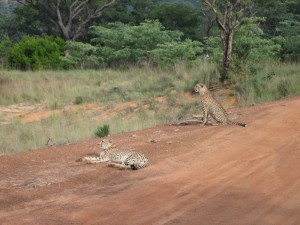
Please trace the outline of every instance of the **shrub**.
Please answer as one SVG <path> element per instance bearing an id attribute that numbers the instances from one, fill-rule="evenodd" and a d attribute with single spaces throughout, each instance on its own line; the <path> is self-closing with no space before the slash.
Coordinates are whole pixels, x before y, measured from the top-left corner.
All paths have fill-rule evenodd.
<path id="1" fill-rule="evenodd" d="M 74 102 L 73 103 L 77 105 L 82 104 L 84 102 L 83 97 L 79 96 L 76 96 Z"/>
<path id="2" fill-rule="evenodd" d="M 163 44 L 158 44 L 157 48 L 151 51 L 152 60 L 156 63 L 162 66 L 169 65 L 173 65 L 179 62 L 179 61 L 183 61 L 192 62 L 196 60 L 198 56 L 200 56 L 203 52 L 202 44 L 200 42 L 196 41 L 188 40 L 186 40 L 182 42 L 175 41 L 167 42 Z"/>
<path id="3" fill-rule="evenodd" d="M 108 136 L 109 132 L 109 125 L 104 124 L 103 126 L 98 126 L 98 127 L 95 132 L 95 136 L 98 137 L 104 137 Z"/>
<path id="4" fill-rule="evenodd" d="M 96 47 L 89 44 L 90 43 L 74 42 L 67 42 L 67 55 L 64 59 L 69 65 L 75 68 L 79 68 L 83 69 L 87 67 L 93 67 L 96 63 L 97 65 L 97 58 L 95 57 Z"/>
<path id="5" fill-rule="evenodd" d="M 39 38 L 27 36 L 25 36 L 21 41 L 13 46 L 9 58 L 9 62 L 12 68 L 25 70 L 32 69 L 30 70 L 47 69 L 58 69 L 63 67 L 63 62 L 62 57 L 64 53 L 66 43 L 60 38 L 55 38 L 47 36 L 43 38 Z"/>
<path id="6" fill-rule="evenodd" d="M 288 96 L 289 92 L 289 91 L 291 84 L 289 81 L 290 80 L 283 80 L 277 84 L 278 99 L 279 98 L 280 98 Z"/>
<path id="7" fill-rule="evenodd" d="M 244 66 L 247 65 L 256 64 L 259 62 L 263 62 L 272 61 L 269 59 L 273 59 L 277 60 L 279 58 L 279 54 L 281 50 L 281 46 L 276 40 L 268 39 L 264 38 L 264 35 L 262 29 L 260 29 L 257 23 L 263 19 L 259 18 L 255 18 L 249 19 L 250 18 L 244 20 L 244 25 L 236 31 L 234 37 L 232 57 L 233 67 L 237 72 L 241 72 L 241 70 L 250 69 Z M 213 36 L 205 39 L 205 47 L 207 51 L 211 53 L 210 60 L 216 62 L 221 63 L 223 56 L 223 46 L 221 40 L 219 36 Z"/>
<path id="8" fill-rule="evenodd" d="M 97 47 L 96 55 L 99 61 L 109 65 L 117 65 L 129 63 L 132 64 L 139 62 L 144 61 L 149 59 L 149 54 L 152 50 L 157 48 L 160 44 L 164 44 L 172 41 L 179 42 L 183 34 L 178 31 L 168 31 L 157 21 L 147 21 L 136 26 L 132 26 L 120 23 L 111 23 L 108 27 L 96 26 L 92 27 L 91 33 L 94 37 L 90 42 Z"/>
<path id="9" fill-rule="evenodd" d="M 6 65 L 7 65 L 7 61 L 11 50 L 12 44 L 12 43 L 8 36 L 6 34 L 0 41 L 0 67 L 2 67 Z"/>

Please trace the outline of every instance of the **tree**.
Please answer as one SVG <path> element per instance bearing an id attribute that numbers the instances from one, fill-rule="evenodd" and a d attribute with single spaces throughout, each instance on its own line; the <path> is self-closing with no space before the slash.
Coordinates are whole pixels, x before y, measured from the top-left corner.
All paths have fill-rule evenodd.
<path id="1" fill-rule="evenodd" d="M 199 57 L 203 52 L 203 48 L 201 43 L 197 41 L 193 41 L 189 40 L 181 41 L 183 33 L 179 31 L 174 31 L 166 30 L 162 24 L 158 21 L 154 21 L 146 20 L 146 21 L 134 26 L 118 22 L 114 23 L 109 23 L 106 27 L 100 26 L 92 26 L 90 33 L 92 37 L 91 44 L 75 42 L 68 42 L 68 56 L 65 58 L 67 62 L 75 66 L 81 64 L 82 68 L 88 68 L 88 66 L 93 66 L 126 67 L 130 65 L 134 65 L 146 62 L 150 62 L 157 66 L 169 67 L 180 61 L 191 63 L 199 59 Z"/>
<path id="2" fill-rule="evenodd" d="M 214 0 L 203 0 L 204 4 L 214 13 L 218 27 L 220 31 L 221 38 L 223 46 L 223 61 L 221 77 L 221 81 L 224 82 L 228 79 L 228 73 L 230 69 L 233 46 L 234 35 L 234 31 L 239 28 L 242 24 L 242 19 L 244 18 L 247 11 L 251 11 L 253 4 L 252 0 L 228 0 L 224 1 L 222 0 L 218 1 Z"/>
<path id="3" fill-rule="evenodd" d="M 296 0 L 268 0 L 266 1 L 261 1 L 256 4 L 257 9 L 256 11 L 258 16 L 264 17 L 265 19 L 261 25 L 262 28 L 267 37 L 274 38 L 282 45 L 282 50 L 280 56 L 282 60 L 286 60 L 299 61 L 300 59 L 300 1 Z"/>
<path id="4" fill-rule="evenodd" d="M 66 0 L 63 1 L 59 0 L 52 0 L 54 1 L 46 0 L 20 0 L 23 4 L 23 6 L 34 11 L 38 13 L 39 20 L 45 20 L 51 23 L 55 27 L 62 38 L 69 41 L 74 41 L 78 39 L 83 33 L 88 23 L 90 23 L 93 18 L 101 17 L 104 10 L 114 5 L 118 0 L 74 0 L 76 1 Z"/>
<path id="5" fill-rule="evenodd" d="M 142 0 L 144 1 L 138 0 L 119 0 L 117 5 L 114 7 L 112 7 L 105 11 L 101 17 L 101 22 L 98 18 L 96 21 L 98 26 L 99 24 L 104 25 L 111 22 L 117 22 L 115 21 L 121 22 L 125 24 L 138 25 L 142 22 L 148 19 L 151 19 L 151 13 L 155 10 L 160 6 L 160 4 L 159 0 Z"/>
<path id="6" fill-rule="evenodd" d="M 11 40 L 9 39 L 8 35 L 6 35 L 1 39 L 0 40 L 0 68 L 6 65 L 7 63 L 8 58 L 11 50 L 12 44 Z"/>
<path id="7" fill-rule="evenodd" d="M 110 23 L 107 27 L 99 26 L 95 26 L 91 28 L 91 33 L 93 37 L 90 42 L 99 49 L 96 53 L 99 60 L 110 66 L 114 66 L 128 64 L 134 64 L 138 62 L 148 60 L 150 51 L 156 48 L 158 44 L 161 44 L 172 41 L 180 41 L 182 33 L 178 31 L 168 31 L 157 21 L 145 21 L 139 25 L 131 26 L 127 24 L 117 23 Z"/>
<path id="8" fill-rule="evenodd" d="M 199 29 L 200 25 L 200 20 L 199 11 L 193 6 L 188 4 L 178 3 L 164 3 L 158 7 L 152 12 L 151 17 L 153 19 L 157 19 L 163 24 L 166 29 L 171 30 L 179 30 L 184 33 L 184 38 L 196 39 L 200 39 Z"/>

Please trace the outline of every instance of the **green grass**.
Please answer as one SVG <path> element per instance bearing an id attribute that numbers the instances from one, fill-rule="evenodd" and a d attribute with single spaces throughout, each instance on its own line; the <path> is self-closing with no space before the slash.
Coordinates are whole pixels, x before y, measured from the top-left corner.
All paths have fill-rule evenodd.
<path id="1" fill-rule="evenodd" d="M 171 70 L 165 71 L 146 68 L 131 68 L 125 71 L 107 69 L 101 70 L 49 71 L 26 72 L 16 71 L 0 71 L 0 105 L 4 106 L 9 105 L 23 103 L 32 104 L 39 103 L 46 106 L 49 109 L 57 109 L 61 108 L 67 104 L 79 104 L 91 102 L 103 102 L 109 106 L 120 102 L 131 101 L 135 101 L 139 102 L 139 106 L 138 113 L 134 114 L 133 118 L 124 120 L 124 116 L 133 110 L 128 108 L 127 112 L 119 112 L 119 115 L 104 121 L 96 121 L 91 118 L 86 117 L 83 112 L 63 114 L 55 114 L 38 122 L 24 123 L 18 120 L 13 121 L 9 124 L 0 126 L 0 153 L 10 153 L 29 150 L 45 146 L 46 142 L 50 138 L 58 145 L 94 137 L 97 126 L 104 124 L 108 124 L 110 128 L 110 133 L 114 134 L 124 132 L 141 129 L 174 120 L 176 116 L 183 110 L 176 108 L 172 114 L 167 114 L 168 110 L 165 108 L 158 108 L 155 98 L 164 95 L 170 96 L 174 105 L 183 100 L 171 93 L 174 90 L 179 91 L 192 90 L 195 82 L 210 82 L 218 79 L 218 73 L 214 64 L 202 64 L 195 67 L 187 67 L 182 64 L 178 64 Z M 149 110 L 142 107 L 148 103 L 150 105 Z"/>
<path id="2" fill-rule="evenodd" d="M 22 103 L 40 103 L 45 105 L 50 109 L 55 109 L 60 108 L 66 104 L 101 101 L 99 102 L 114 102 L 147 99 L 167 94 L 170 90 L 177 89 L 175 90 L 191 89 L 196 81 L 208 82 L 217 78 L 218 74 L 213 64 L 202 64 L 196 67 L 188 68 L 183 65 L 177 65 L 174 69 L 169 71 L 155 70 L 144 68 L 132 68 L 125 71 L 107 69 L 98 71 L 94 70 L 54 71 L 40 71 L 36 72 L 28 71 L 24 72 L 18 71 L 0 71 L 0 105 L 8 105 Z"/>
<path id="3" fill-rule="evenodd" d="M 254 68 L 252 73 L 240 75 L 234 75 L 233 82 L 235 86 L 235 91 L 239 98 L 240 104 L 244 105 L 248 105 L 254 103 L 261 103 L 271 101 L 290 96 L 300 95 L 300 64 L 278 64 L 270 64 L 258 65 Z"/>
<path id="4" fill-rule="evenodd" d="M 121 133 L 129 131 L 142 129 L 159 124 L 159 122 L 153 117 L 148 116 L 144 118 L 137 117 L 129 121 L 119 117 L 113 118 L 100 122 L 86 118 L 82 115 L 74 114 L 63 115 L 57 114 L 44 119 L 39 122 L 25 123 L 21 123 L 20 121 L 16 120 L 9 124 L 0 126 L 0 153 L 5 154 L 31 150 L 38 148 L 45 147 L 48 139 L 51 138 L 56 146 L 86 139 L 95 138 L 95 132 L 98 126 L 104 123 L 109 125 L 112 134 Z"/>
<path id="5" fill-rule="evenodd" d="M 187 90 L 192 90 L 195 82 L 203 82 L 207 84 L 217 81 L 219 76 L 216 65 L 207 63 L 192 67 L 187 67 L 182 64 L 178 64 L 171 70 L 166 71 L 147 68 L 131 68 L 124 71 L 107 69 L 103 70 L 49 71 L 26 72 L 14 71 L 0 71 L 0 105 L 3 106 L 22 103 L 39 103 L 53 109 L 61 108 L 67 104 L 82 104 L 90 102 L 100 102 L 106 104 L 108 109 L 120 102 L 134 101 L 139 103 L 137 109 L 129 107 L 112 118 L 102 120 L 88 117 L 83 111 L 55 114 L 38 122 L 23 123 L 19 120 L 13 120 L 10 124 L 0 125 L 0 153 L 11 153 L 30 150 L 45 146 L 49 137 L 53 140 L 55 145 L 59 145 L 95 137 L 95 130 L 104 124 L 109 125 L 110 133 L 114 134 L 136 130 L 171 122 L 178 119 L 189 117 L 194 114 L 199 114 L 199 102 L 185 98 L 181 93 Z M 238 96 L 241 105 L 270 101 L 284 97 L 296 95 L 300 95 L 300 64 L 270 64 L 268 65 L 257 65 L 252 72 L 232 75 L 232 82 L 234 86 L 233 94 Z M 157 101 L 157 96 L 165 96 L 166 101 L 163 105 Z M 144 108 L 147 103 L 148 108 Z"/>

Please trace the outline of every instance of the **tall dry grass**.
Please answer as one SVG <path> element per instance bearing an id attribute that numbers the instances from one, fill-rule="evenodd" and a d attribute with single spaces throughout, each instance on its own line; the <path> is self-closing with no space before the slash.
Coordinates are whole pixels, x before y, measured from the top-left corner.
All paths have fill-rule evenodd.
<path id="1" fill-rule="evenodd" d="M 1 106 L 23 103 L 39 103 L 46 106 L 50 109 L 62 108 L 65 104 L 81 104 L 87 102 L 101 102 L 109 106 L 121 102 L 134 101 L 139 103 L 138 111 L 133 113 L 131 109 L 124 111 L 108 119 L 100 120 L 95 120 L 86 116 L 84 112 L 61 114 L 55 114 L 38 122 L 23 123 L 19 120 L 14 120 L 9 124 L 0 126 L 0 153 L 11 153 L 29 150 L 45 146 L 46 142 L 50 137 L 58 145 L 94 137 L 94 133 L 97 127 L 104 124 L 108 124 L 112 133 L 118 133 L 141 129 L 183 118 L 199 112 L 199 106 L 197 101 L 192 102 L 180 94 L 184 91 L 191 90 L 196 82 L 203 82 L 207 84 L 217 82 L 219 75 L 216 65 L 208 63 L 202 63 L 193 67 L 188 67 L 183 64 L 179 64 L 167 71 L 147 67 L 141 68 L 131 68 L 123 71 L 107 69 L 103 70 L 50 71 L 25 72 L 15 71 L 0 71 L 0 102 Z M 252 73 L 234 75 L 232 81 L 235 87 L 233 91 L 239 98 L 242 105 L 257 103 L 300 94 L 300 64 L 268 64 L 266 65 L 258 65 Z M 165 96 L 167 102 L 163 105 L 156 101 L 158 96 Z M 129 120 L 126 116 L 131 115 L 132 114 Z"/>
<path id="2" fill-rule="evenodd" d="M 181 90 L 191 88 L 196 81 L 209 82 L 218 77 L 218 73 L 214 64 L 203 63 L 198 66 L 189 68 L 182 64 L 176 66 L 171 70 L 165 71 L 157 69 L 143 68 L 131 68 L 124 71 L 107 69 L 103 70 L 86 70 L 64 71 L 40 71 L 36 72 L 28 71 L 24 72 L 18 71 L 0 71 L 0 105 L 8 105 L 22 103 L 38 103 L 45 104 L 50 109 L 59 108 L 65 104 L 76 102 L 76 97 L 81 97 L 82 102 L 91 102 L 98 101 L 102 102 L 113 101 L 124 101 L 146 99 L 166 94 L 171 89 Z"/>
<path id="3" fill-rule="evenodd" d="M 67 104 L 81 104 L 87 102 L 99 102 L 111 105 L 121 102 L 132 101 L 139 102 L 139 108 L 137 113 L 130 119 L 124 119 L 128 112 L 121 112 L 116 116 L 109 119 L 98 121 L 88 117 L 82 112 L 63 114 L 55 114 L 38 122 L 23 123 L 19 120 L 14 120 L 9 124 L 0 126 L 0 153 L 9 153 L 23 151 L 43 147 L 50 137 L 57 145 L 94 137 L 94 132 L 99 125 L 106 124 L 110 126 L 111 133 L 118 133 L 141 129 L 174 120 L 175 117 L 182 117 L 183 111 L 187 112 L 187 109 L 176 109 L 170 114 L 166 108 L 158 108 L 158 104 L 154 101 L 156 97 L 165 95 L 171 98 L 172 96 L 171 92 L 175 90 L 178 92 L 193 88 L 194 83 L 199 82 L 210 82 L 218 79 L 218 73 L 214 64 L 203 63 L 195 67 L 187 67 L 183 64 L 176 65 L 173 69 L 168 71 L 148 68 L 131 68 L 124 71 L 107 69 L 103 70 L 48 71 L 39 71 L 35 72 L 29 71 L 24 72 L 18 71 L 0 71 L 0 104 L 1 106 L 23 103 L 32 104 L 38 103 L 47 106 L 48 110 L 62 108 Z M 175 100 L 178 106 L 182 105 L 184 100 L 177 96 Z M 144 105 L 150 103 L 150 109 L 145 109 Z"/>

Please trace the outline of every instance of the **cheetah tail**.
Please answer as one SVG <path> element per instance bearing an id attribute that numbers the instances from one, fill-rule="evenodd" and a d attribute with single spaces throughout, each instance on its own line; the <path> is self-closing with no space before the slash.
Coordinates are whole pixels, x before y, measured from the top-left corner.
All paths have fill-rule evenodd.
<path id="1" fill-rule="evenodd" d="M 246 127 L 247 125 L 247 124 L 239 122 L 236 122 L 230 121 L 231 126 L 232 125 L 236 125 Z"/>

